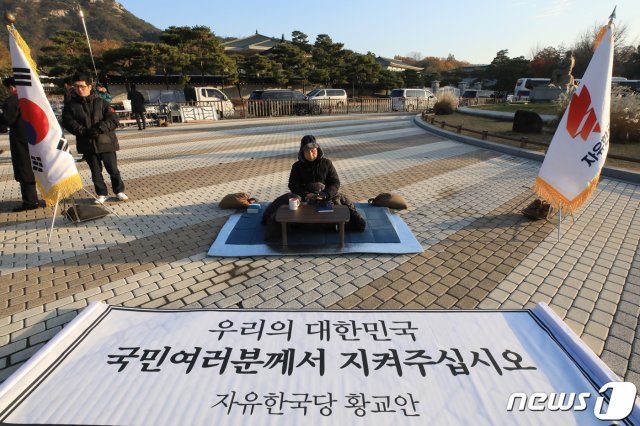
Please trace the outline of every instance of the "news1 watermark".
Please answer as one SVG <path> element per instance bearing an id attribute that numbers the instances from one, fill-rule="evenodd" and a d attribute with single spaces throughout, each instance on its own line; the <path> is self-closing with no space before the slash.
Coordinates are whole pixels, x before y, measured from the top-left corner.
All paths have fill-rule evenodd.
<path id="1" fill-rule="evenodd" d="M 511 393 L 506 407 L 507 411 L 581 411 L 588 410 L 592 395 L 588 392 L 577 393 L 571 392 L 549 393 L 535 392 L 528 395 L 522 392 Z M 593 413 L 597 419 L 611 421 L 623 420 L 631 414 L 635 402 L 637 390 L 635 384 L 628 382 L 609 382 L 600 388 L 593 407 Z M 604 394 L 610 390 L 609 403 L 607 405 Z"/>

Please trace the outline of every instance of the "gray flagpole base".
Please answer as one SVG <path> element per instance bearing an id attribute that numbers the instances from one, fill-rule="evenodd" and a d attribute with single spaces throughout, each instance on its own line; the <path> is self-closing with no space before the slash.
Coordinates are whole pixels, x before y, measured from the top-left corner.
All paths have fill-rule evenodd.
<path id="1" fill-rule="evenodd" d="M 55 221 L 59 204 L 60 199 L 58 193 L 58 195 L 54 208 L 52 220 L 50 228 L 48 235 L 48 239 L 47 241 L 49 245 L 51 240 L 51 239 L 54 228 Z"/>
<path id="2" fill-rule="evenodd" d="M 558 210 L 558 241 L 560 241 L 561 237 L 561 228 L 562 212 L 561 208 L 559 209 Z"/>
<path id="3" fill-rule="evenodd" d="M 97 201 L 98 201 L 99 204 L 111 213 L 115 215 L 116 217 L 120 218 L 120 217 L 116 212 L 106 205 L 98 200 L 98 198 L 93 194 L 83 187 L 82 190 L 85 192 Z"/>
<path id="4" fill-rule="evenodd" d="M 59 196 L 54 207 L 53 215 L 50 228 L 48 234 L 48 238 L 47 242 L 50 244 L 54 227 L 55 221 L 57 214 L 58 207 L 60 202 Z M 83 187 L 82 190 L 96 200 L 103 207 L 108 211 L 113 214 L 120 219 L 120 216 L 112 209 L 103 203 L 99 202 L 97 197 L 93 194 Z M 71 197 L 71 202 L 75 207 L 75 200 Z"/>

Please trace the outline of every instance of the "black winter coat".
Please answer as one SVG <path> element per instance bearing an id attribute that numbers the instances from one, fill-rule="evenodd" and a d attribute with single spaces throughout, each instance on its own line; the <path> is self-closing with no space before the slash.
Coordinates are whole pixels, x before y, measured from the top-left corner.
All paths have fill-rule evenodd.
<path id="1" fill-rule="evenodd" d="M 303 153 L 301 146 L 298 156 L 298 160 L 292 167 L 289 179 L 289 190 L 304 199 L 308 193 L 312 192 L 306 185 L 319 182 L 325 185 L 324 191 L 328 198 L 332 198 L 338 193 L 340 186 L 340 181 L 336 170 L 331 161 L 325 158 L 322 149 L 318 146 L 318 155 L 315 161 L 310 162 L 305 159 Z"/>
<path id="2" fill-rule="evenodd" d="M 99 96 L 92 94 L 85 98 L 81 97 L 77 93 L 73 93 L 69 101 L 64 106 L 62 117 L 62 121 L 65 129 L 76 136 L 78 153 L 89 154 L 112 152 L 119 150 L 119 144 L 115 132 L 119 123 L 117 115 L 114 113 L 108 103 Z M 101 136 L 97 138 L 90 137 L 85 133 L 92 128 L 97 129 L 99 133 L 106 135 L 108 137 Z"/>
<path id="3" fill-rule="evenodd" d="M 30 184 L 35 184 L 35 177 L 32 168 L 26 132 L 19 108 L 19 101 L 17 95 L 11 95 L 5 101 L 2 108 L 4 113 L 0 115 L 0 124 L 4 124 L 10 128 L 9 138 L 10 140 L 10 148 L 15 180 L 21 183 Z"/>
<path id="4" fill-rule="evenodd" d="M 136 90 L 133 90 L 128 93 L 127 99 L 131 100 L 131 108 L 132 112 L 144 113 L 146 110 L 144 105 L 145 101 L 142 93 Z"/>

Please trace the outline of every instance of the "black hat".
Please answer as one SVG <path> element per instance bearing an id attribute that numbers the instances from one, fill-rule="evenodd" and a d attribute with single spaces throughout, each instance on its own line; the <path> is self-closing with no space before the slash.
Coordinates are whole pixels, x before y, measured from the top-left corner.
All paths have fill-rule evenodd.
<path id="1" fill-rule="evenodd" d="M 305 149 L 306 150 L 310 150 L 314 148 L 319 148 L 319 146 L 314 135 L 305 135 L 301 140 L 301 148 Z"/>
<path id="2" fill-rule="evenodd" d="M 6 87 L 14 86 L 15 87 L 16 85 L 14 77 L 9 77 L 2 80 L 2 84 Z"/>

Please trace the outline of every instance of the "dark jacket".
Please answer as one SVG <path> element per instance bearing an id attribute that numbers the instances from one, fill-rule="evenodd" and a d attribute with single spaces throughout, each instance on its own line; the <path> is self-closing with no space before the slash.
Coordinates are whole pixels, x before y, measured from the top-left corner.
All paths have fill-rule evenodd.
<path id="1" fill-rule="evenodd" d="M 2 108 L 4 114 L 0 114 L 0 124 L 4 124 L 10 128 L 9 133 L 11 157 L 13 166 L 15 180 L 21 183 L 30 184 L 35 184 L 35 177 L 32 168 L 28 144 L 27 134 L 21 116 L 19 108 L 19 101 L 17 95 L 11 95 L 5 101 Z"/>
<path id="2" fill-rule="evenodd" d="M 64 106 L 62 117 L 62 121 L 65 129 L 76 136 L 78 153 L 87 154 L 113 152 L 119 150 L 119 144 L 115 132 L 119 123 L 117 115 L 113 112 L 108 103 L 94 93 L 85 98 L 81 97 L 77 93 L 73 93 L 69 101 Z M 97 137 L 90 136 L 91 129 L 96 129 L 101 135 Z"/>
<path id="3" fill-rule="evenodd" d="M 311 162 L 307 161 L 304 157 L 303 150 L 303 146 L 301 146 L 298 155 L 298 160 L 292 167 L 289 179 L 289 189 L 304 199 L 308 193 L 312 192 L 308 185 L 314 183 L 323 183 L 325 187 L 324 191 L 327 198 L 332 198 L 338 193 L 340 186 L 340 181 L 336 170 L 331 161 L 325 158 L 322 149 L 318 147 L 318 155 L 315 161 Z"/>
<path id="4" fill-rule="evenodd" d="M 142 113 L 146 111 L 144 104 L 145 102 L 143 95 L 138 90 L 133 90 L 128 93 L 127 99 L 131 101 L 131 109 L 133 113 L 137 112 Z"/>

